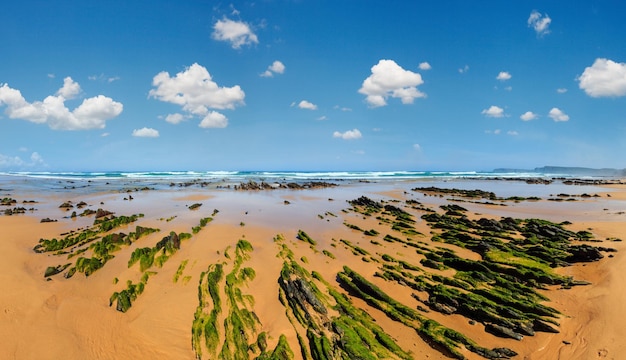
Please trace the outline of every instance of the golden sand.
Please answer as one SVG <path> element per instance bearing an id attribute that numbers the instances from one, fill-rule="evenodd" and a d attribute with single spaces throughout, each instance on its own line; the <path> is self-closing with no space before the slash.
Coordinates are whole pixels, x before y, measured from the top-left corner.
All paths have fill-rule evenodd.
<path id="1" fill-rule="evenodd" d="M 63 197 L 39 197 L 36 212 L 23 215 L 0 216 L 0 282 L 3 286 L 0 296 L 0 359 L 195 359 L 191 343 L 191 325 L 198 302 L 198 280 L 209 265 L 225 260 L 224 251 L 243 237 L 255 247 L 247 266 L 255 268 L 257 277 L 243 289 L 256 299 L 254 309 L 261 323 L 261 330 L 270 333 L 269 344 L 272 349 L 281 334 L 285 334 L 298 359 L 298 343 L 293 329 L 278 298 L 278 277 L 282 264 L 273 236 L 283 234 L 296 259 L 306 258 L 306 267 L 318 271 L 326 280 L 333 280 L 344 264 L 348 265 L 403 303 L 418 305 L 408 288 L 400 292 L 397 287 L 373 275 L 378 265 L 362 261 L 341 246 L 338 239 L 347 239 L 371 252 L 383 251 L 363 235 L 342 225 L 345 220 L 364 229 L 378 229 L 377 220 L 342 213 L 345 202 L 328 200 L 339 193 L 277 191 L 275 195 L 185 190 L 133 193 L 133 201 L 123 200 L 124 194 L 71 195 Z M 558 334 L 537 333 L 520 341 L 498 338 L 483 331 L 481 324 L 470 325 L 465 317 L 429 312 L 429 317 L 463 333 L 485 347 L 510 347 L 519 353 L 518 359 L 617 359 L 626 352 L 626 325 L 622 311 L 626 295 L 626 260 L 623 256 L 626 245 L 621 241 L 601 245 L 617 248 L 614 258 L 557 269 L 559 273 L 592 282 L 591 286 L 580 286 L 567 290 L 548 289 L 549 304 L 563 313 Z M 102 207 L 120 214 L 145 213 L 140 225 L 161 228 L 160 232 L 152 234 L 121 250 L 104 267 L 88 277 L 78 273 L 69 280 L 57 275 L 46 281 L 43 275 L 46 267 L 60 265 L 62 258 L 46 254 L 37 254 L 32 249 L 39 239 L 57 237 L 63 232 L 91 225 L 92 218 L 65 219 L 66 213 L 56 207 L 66 199 L 76 203 L 84 199 L 93 208 Z M 599 199 L 578 202 L 573 210 L 566 203 L 526 202 L 506 207 L 464 203 L 476 217 L 527 217 L 532 214 L 555 221 L 574 219 L 573 230 L 590 230 L 598 239 L 625 237 L 626 216 L 618 214 L 626 193 L 623 187 L 613 186 Z M 220 210 L 210 224 L 183 244 L 180 250 L 150 277 L 145 289 L 126 314 L 108 306 L 111 294 L 124 288 L 126 280 L 137 283 L 142 275 L 136 266 L 129 268 L 127 262 L 135 247 L 152 246 L 170 231 L 187 232 L 202 218 L 211 215 L 214 208 Z M 447 359 L 442 353 L 426 344 L 421 338 L 358 299 L 353 304 L 367 310 L 380 326 L 416 358 Z M 371 194 L 390 199 L 406 199 L 405 188 L 376 191 Z M 300 228 L 319 241 L 315 251 L 294 237 Z M 384 252 L 399 257 L 411 256 L 409 250 L 397 244 L 384 244 Z M 173 281 L 173 275 L 184 260 L 189 261 L 182 274 L 185 280 Z M 459 255 L 477 260 L 477 253 L 455 249 Z M 427 235 L 430 230 L 424 222 L 417 222 L 417 230 Z M 191 211 L 187 207 L 194 202 L 203 203 L 199 210 Z M 59 219 L 57 223 L 39 223 L 45 217 Z M 433 197 L 421 200 L 436 205 L 441 201 Z M 468 359 L 480 359 L 476 354 L 464 351 Z M 330 251 L 336 258 L 331 260 L 322 250 Z M 416 293 L 417 297 L 428 298 L 425 294 Z M 121 231 L 132 232 L 132 226 Z M 580 209 L 587 209 L 581 216 Z"/>

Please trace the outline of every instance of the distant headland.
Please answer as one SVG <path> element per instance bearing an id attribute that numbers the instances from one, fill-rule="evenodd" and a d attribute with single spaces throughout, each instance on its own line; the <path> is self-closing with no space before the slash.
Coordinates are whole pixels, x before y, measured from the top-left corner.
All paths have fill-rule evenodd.
<path id="1" fill-rule="evenodd" d="M 519 169 L 499 168 L 492 171 L 495 173 L 527 173 L 531 172 L 543 174 L 579 176 L 608 177 L 626 177 L 626 169 L 604 168 L 595 169 L 597 168 L 575 167 L 553 166 L 544 166 L 542 167 L 538 167 L 531 170 L 525 169 Z"/>

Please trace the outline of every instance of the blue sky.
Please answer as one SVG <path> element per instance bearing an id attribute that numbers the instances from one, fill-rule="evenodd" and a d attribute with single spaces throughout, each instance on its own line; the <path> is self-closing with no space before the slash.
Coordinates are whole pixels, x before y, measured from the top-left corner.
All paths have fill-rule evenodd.
<path id="1" fill-rule="evenodd" d="M 488 170 L 499 167 L 526 168 L 548 165 L 625 168 L 626 142 L 626 4 L 616 1 L 531 1 L 308 1 L 268 0 L 223 2 L 201 1 L 24 1 L 6 3 L 0 13 L 0 171 L 267 170 Z"/>

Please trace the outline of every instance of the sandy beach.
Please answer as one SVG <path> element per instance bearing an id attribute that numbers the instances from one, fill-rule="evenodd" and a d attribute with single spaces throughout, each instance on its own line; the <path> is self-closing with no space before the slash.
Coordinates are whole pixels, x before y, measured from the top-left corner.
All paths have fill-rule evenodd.
<path id="1" fill-rule="evenodd" d="M 463 345 L 452 345 L 459 354 L 450 353 L 419 331 L 429 320 L 460 333 L 483 349 L 507 348 L 514 352 L 513 359 L 619 359 L 626 350 L 626 324 L 621 319 L 622 304 L 626 297 L 626 246 L 621 240 L 626 229 L 626 190 L 625 186 L 585 187 L 554 185 L 530 185 L 500 181 L 423 182 L 397 181 L 340 184 L 335 187 L 309 189 L 239 190 L 198 186 L 146 189 L 112 185 L 93 190 L 74 189 L 52 190 L 0 185 L 0 198 L 15 199 L 13 204 L 0 207 L 0 212 L 22 206 L 26 212 L 0 216 L 0 278 L 5 289 L 0 293 L 0 359 L 184 359 L 226 357 L 226 351 L 241 352 L 251 359 L 271 354 L 280 358 L 281 335 L 296 359 L 316 357 L 308 326 L 329 339 L 335 355 L 347 353 L 348 334 L 337 329 L 349 323 L 332 292 L 346 295 L 353 307 L 369 314 L 357 327 L 386 333 L 399 349 L 369 344 L 373 358 L 483 359 L 487 358 Z M 568 244 L 601 248 L 602 259 L 551 268 L 534 257 L 529 261 L 518 251 L 499 266 L 510 270 L 523 261 L 555 277 L 557 283 L 540 283 L 534 291 L 546 298 L 537 303 L 556 311 L 551 324 L 559 333 L 535 331 L 519 340 L 485 331 L 494 321 L 471 319 L 458 303 L 448 314 L 427 299 L 434 286 L 451 286 L 461 271 L 443 260 L 447 255 L 483 264 L 486 254 L 437 237 L 446 231 L 421 216 L 446 212 L 440 207 L 454 204 L 463 209 L 455 218 L 477 223 L 482 219 L 543 219 L 571 234 L 590 233 L 585 240 L 568 239 Z M 96 227 L 96 209 L 112 212 L 104 220 L 142 214 L 137 219 L 94 234 L 92 238 L 60 249 L 36 248 L 41 239 L 61 239 L 69 232 L 79 233 Z M 398 320 L 380 299 L 379 304 L 341 282 L 342 276 L 353 276 L 344 265 L 415 314 Z M 299 310 L 289 301 L 298 297 L 286 291 L 285 264 L 295 264 L 305 270 L 304 283 L 310 283 L 326 311 L 319 311 L 310 299 Z M 502 200 L 466 197 L 455 194 L 412 190 L 424 186 L 494 191 Z M 95 253 L 95 246 L 108 234 L 133 234 L 136 238 L 110 246 L 105 260 Z M 156 260 L 143 270 L 144 260 L 128 265 L 133 253 L 139 248 L 152 249 Z M 215 293 L 222 299 L 214 325 L 216 349 L 212 350 L 207 336 L 211 311 L 216 308 Z M 141 283 L 142 290 L 134 293 L 130 307 L 119 312 L 119 293 Z M 379 213 L 365 214 L 366 209 L 348 202 L 363 196 L 382 206 Z M 398 222 L 388 212 L 399 208 L 411 221 L 411 229 L 391 229 Z M 100 265 L 92 270 L 80 271 L 79 258 L 97 258 Z M 231 350 L 241 339 L 230 335 L 235 328 L 250 347 Z M 426 265 L 425 259 L 438 259 L 434 254 L 445 255 L 438 269 Z M 494 237 L 495 232 L 470 230 L 471 237 Z M 470 280 L 456 290 L 460 295 L 474 291 Z M 383 276 L 385 270 L 405 276 L 401 282 Z M 225 276 L 210 284 L 207 279 L 221 268 Z M 515 313 L 521 323 L 540 316 Z M 425 287 L 407 285 L 413 279 L 426 279 Z M 513 240 L 522 238 L 522 231 L 504 232 Z M 254 314 L 241 328 L 234 319 Z M 475 289 L 491 289 L 492 281 L 477 284 Z M 138 226 L 156 230 L 143 236 Z M 51 267 L 60 270 L 57 274 L 43 276 Z M 523 200 L 503 200 L 514 195 L 525 196 Z M 556 200 L 565 187 L 570 195 Z M 202 324 L 202 333 L 195 334 L 196 324 Z M 207 289 L 212 284 L 218 287 L 214 294 Z M 298 311 L 310 314 L 299 319 Z M 587 285 L 561 281 L 571 279 Z M 67 202 L 69 211 L 58 207 Z M 80 215 L 89 208 L 94 214 Z M 519 321 L 514 317 L 502 323 Z M 266 340 L 257 340 L 262 332 Z"/>

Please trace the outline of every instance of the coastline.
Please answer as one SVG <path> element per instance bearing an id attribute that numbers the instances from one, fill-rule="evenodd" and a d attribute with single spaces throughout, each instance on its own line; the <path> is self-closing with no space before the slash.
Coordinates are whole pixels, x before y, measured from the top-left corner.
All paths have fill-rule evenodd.
<path id="1" fill-rule="evenodd" d="M 541 292 L 551 299 L 547 304 L 562 312 L 558 334 L 537 333 L 520 341 L 496 337 L 469 325 L 465 317 L 428 312 L 428 316 L 469 336 L 481 345 L 490 348 L 507 346 L 519 353 L 518 358 L 538 359 L 614 357 L 625 349 L 620 340 L 626 326 L 615 321 L 625 295 L 623 274 L 626 264 L 622 259 L 623 243 L 603 240 L 620 236 L 626 220 L 626 189 L 621 185 L 596 186 L 540 185 L 519 182 L 466 179 L 374 181 L 362 182 L 352 180 L 330 188 L 290 190 L 241 191 L 220 187 L 225 182 L 217 180 L 205 187 L 199 184 L 170 186 L 165 180 L 157 187 L 153 180 L 116 182 L 103 186 L 76 187 L 67 180 L 54 180 L 54 190 L 37 186 L 39 180 L 32 178 L 27 186 L 8 186 L 1 182 L 2 197 L 13 197 L 19 202 L 31 200 L 35 211 L 0 217 L 0 226 L 3 230 L 0 274 L 10 290 L 0 296 L 3 322 L 0 333 L 7 341 L 1 355 L 5 358 L 122 358 L 141 357 L 194 359 L 190 329 L 198 303 L 198 281 L 211 265 L 222 262 L 233 267 L 223 253 L 243 238 L 253 246 L 247 266 L 256 270 L 256 277 L 241 289 L 255 298 L 254 310 L 269 338 L 268 343 L 273 349 L 283 333 L 299 359 L 297 336 L 278 298 L 279 289 L 278 276 L 282 264 L 274 238 L 281 233 L 287 245 L 303 267 L 319 272 L 326 281 L 332 281 L 346 264 L 404 303 L 417 306 L 411 291 L 373 276 L 379 265 L 363 261 L 337 241 L 343 238 L 373 254 L 389 252 L 406 259 L 413 258 L 404 247 L 392 244 L 372 245 L 368 237 L 345 226 L 346 220 L 367 229 L 381 227 L 376 219 L 365 219 L 341 211 L 351 206 L 346 203 L 363 195 L 379 200 L 415 200 L 435 209 L 444 204 L 453 203 L 466 207 L 471 218 L 512 216 L 518 218 L 538 217 L 558 223 L 569 220 L 576 231 L 589 229 L 605 245 L 618 250 L 613 257 L 556 269 L 557 273 L 593 283 L 566 290 L 551 289 Z M 66 280 L 60 273 L 47 282 L 43 275 L 47 267 L 59 265 L 60 258 L 51 254 L 37 254 L 32 250 L 39 239 L 56 237 L 65 232 L 90 226 L 94 217 L 65 218 L 71 213 L 58 208 L 60 204 L 68 201 L 74 204 L 85 201 L 91 209 L 104 208 L 118 215 L 145 214 L 138 223 L 161 230 L 115 252 L 115 257 L 87 278 L 79 273 Z M 205 228 L 181 244 L 180 249 L 149 278 L 144 291 L 125 314 L 108 305 L 112 292 L 122 289 L 125 281 L 140 282 L 141 275 L 136 266 L 128 267 L 126 263 L 135 247 L 153 245 L 170 232 L 187 232 L 203 218 L 213 214 L 215 208 L 219 211 Z M 408 332 L 378 310 L 371 308 L 361 299 L 353 298 L 355 306 L 366 309 L 400 346 L 416 356 L 446 358 L 441 351 L 428 345 L 417 334 Z M 425 184 L 445 188 L 479 188 L 495 192 L 498 196 L 537 195 L 540 201 L 507 201 L 505 207 L 472 200 L 450 202 L 448 196 L 425 195 L 411 189 Z M 425 235 L 418 240 L 429 244 L 430 227 L 419 219 L 414 228 Z M 318 241 L 314 248 L 295 238 L 300 228 Z M 171 280 L 184 260 L 188 260 L 182 277 L 190 276 L 186 283 Z M 564 188 L 572 195 L 561 201 L 549 201 Z M 471 359 L 483 358 L 463 349 L 463 355 Z M 202 203 L 198 210 L 188 210 L 193 203 Z M 58 221 L 51 223 L 39 223 L 47 217 Z M 599 194 L 595 197 L 580 197 L 582 193 Z M 469 257 L 476 254 L 454 249 Z M 322 249 L 332 253 L 335 258 L 324 255 Z M 126 232 L 133 230 L 128 226 L 120 229 Z"/>

